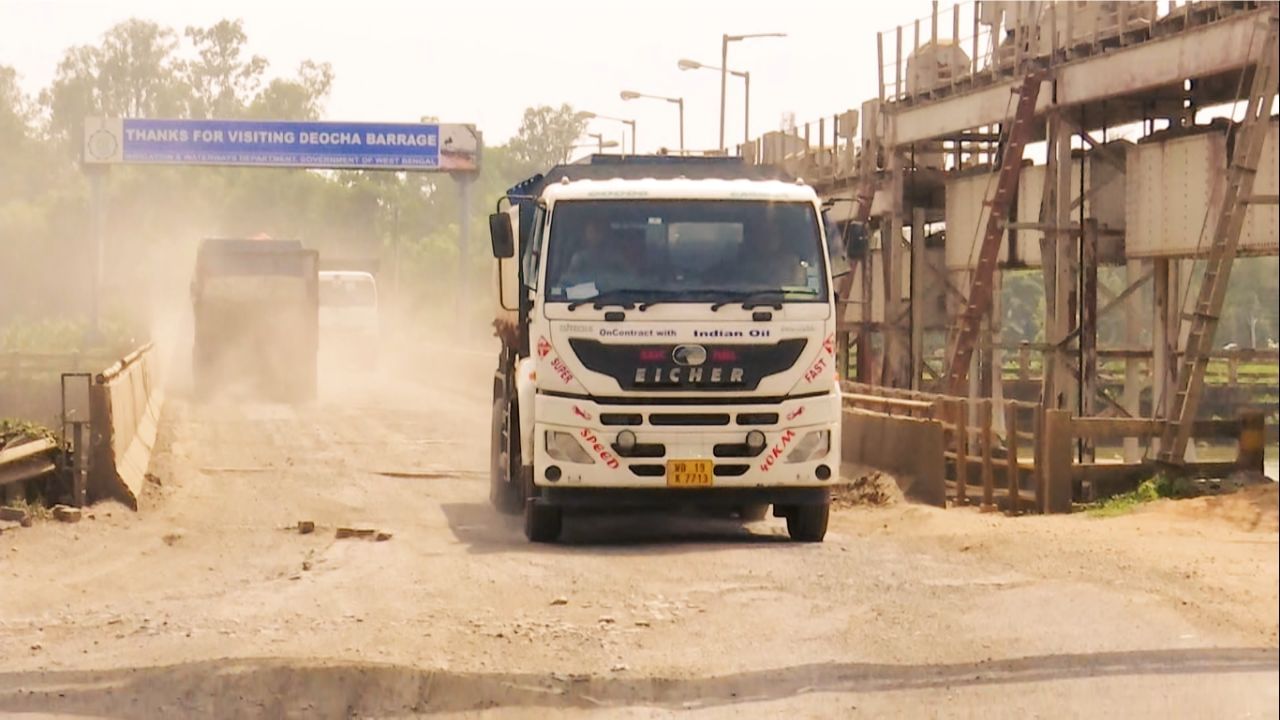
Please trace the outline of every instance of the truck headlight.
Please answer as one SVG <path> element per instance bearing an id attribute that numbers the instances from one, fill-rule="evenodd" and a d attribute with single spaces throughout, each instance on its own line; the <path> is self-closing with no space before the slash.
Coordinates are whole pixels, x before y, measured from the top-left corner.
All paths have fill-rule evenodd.
<path id="1" fill-rule="evenodd" d="M 545 437 L 546 449 L 550 457 L 558 461 L 593 465 L 594 461 L 574 436 L 570 433 L 558 431 L 547 431 Z"/>
<path id="2" fill-rule="evenodd" d="M 809 431 L 794 447 L 787 456 L 787 463 L 797 463 L 809 461 L 827 455 L 830 449 L 830 430 L 825 430 Z"/>

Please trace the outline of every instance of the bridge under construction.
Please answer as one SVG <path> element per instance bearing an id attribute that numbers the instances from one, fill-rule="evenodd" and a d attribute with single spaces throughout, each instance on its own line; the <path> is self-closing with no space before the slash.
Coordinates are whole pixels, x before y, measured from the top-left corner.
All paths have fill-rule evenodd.
<path id="1" fill-rule="evenodd" d="M 1021 485 L 1032 506 L 1058 510 L 1151 472 L 1153 463 L 1221 473 L 1223 464 L 1196 465 L 1193 439 L 1239 435 L 1239 424 L 1203 422 L 1207 367 L 1228 367 L 1233 391 L 1239 362 L 1277 363 L 1275 348 L 1221 349 L 1212 343 L 1235 259 L 1277 255 L 1277 7 L 1272 3 L 1156 2 L 1032 3 L 981 2 L 939 6 L 928 16 L 877 35 L 878 96 L 852 110 L 761 137 L 738 148 L 753 163 L 780 165 L 818 187 L 846 231 L 854 270 L 842 287 L 845 367 L 867 394 L 946 405 L 937 415 L 947 428 L 948 475 L 963 501 L 969 454 L 1008 455 L 1022 415 L 1029 462 L 1023 479 L 1009 469 L 1009 488 Z M 1043 342 L 1002 343 L 1001 287 L 1006 275 L 1038 268 L 1044 292 Z M 1099 347 L 1099 319 L 1123 313 L 1126 346 Z M 1045 447 L 1045 411 L 1070 419 L 1052 449 Z M 1123 463 L 1095 462 L 1098 441 L 1124 442 Z M 1126 286 L 1116 293 L 1098 283 L 1099 267 L 1123 268 Z M 1274 417 L 1274 403 L 1236 394 L 1233 398 Z M 1103 366 L 1123 364 L 1120 382 L 1105 383 Z M 1040 371 L 1039 388 L 1028 388 L 1028 353 Z M 1261 452 L 1262 433 L 1250 431 L 1247 442 Z M 1006 380 L 1006 369 L 1016 354 L 1020 371 Z M 867 400 L 879 413 L 895 409 L 880 400 Z M 1147 312 L 1137 300 L 1144 289 L 1153 299 Z M 1142 328 L 1151 328 L 1149 344 L 1136 345 Z M 993 501 L 989 466 L 983 496 Z M 900 406 L 897 413 L 919 414 L 920 407 Z"/>

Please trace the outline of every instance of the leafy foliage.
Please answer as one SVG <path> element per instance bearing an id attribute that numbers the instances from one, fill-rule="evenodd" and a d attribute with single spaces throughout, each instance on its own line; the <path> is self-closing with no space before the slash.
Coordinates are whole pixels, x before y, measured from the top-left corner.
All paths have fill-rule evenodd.
<path id="1" fill-rule="evenodd" d="M 1162 473 L 1142 481 L 1135 490 L 1109 498 L 1089 508 L 1088 513 L 1096 517 L 1112 517 L 1126 514 L 1143 504 L 1166 498 L 1176 499 L 1193 497 L 1199 494 L 1194 484 L 1185 478 Z"/>
<path id="2" fill-rule="evenodd" d="M 574 143 L 584 133 L 588 120 L 585 114 L 577 112 L 568 104 L 563 104 L 558 108 L 544 105 L 526 110 L 516 138 L 511 141 L 511 149 L 514 159 L 528 167 L 537 169 L 568 161 Z"/>
<path id="3" fill-rule="evenodd" d="M 192 117 L 235 118 L 253 98 L 268 64 L 262 56 L 243 57 L 243 47 L 247 40 L 241 20 L 230 21 L 225 19 L 207 28 L 187 27 L 184 33 L 196 50 L 198 59 L 185 65 L 185 79 L 192 91 L 190 113 Z"/>

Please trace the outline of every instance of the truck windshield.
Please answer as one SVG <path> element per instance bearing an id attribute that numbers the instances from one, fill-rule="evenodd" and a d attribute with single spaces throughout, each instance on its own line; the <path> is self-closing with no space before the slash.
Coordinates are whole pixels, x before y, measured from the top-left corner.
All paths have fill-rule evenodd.
<path id="1" fill-rule="evenodd" d="M 319 293 L 321 306 L 328 307 L 371 307 L 377 304 L 376 292 L 374 282 L 368 279 L 328 278 L 321 278 Z"/>
<path id="2" fill-rule="evenodd" d="M 827 283 L 816 214 L 811 204 L 799 202 L 692 200 L 588 200 L 559 202 L 553 209 L 547 248 L 546 301 L 575 303 L 601 297 L 613 302 L 716 302 L 765 295 L 780 302 L 826 302 Z"/>

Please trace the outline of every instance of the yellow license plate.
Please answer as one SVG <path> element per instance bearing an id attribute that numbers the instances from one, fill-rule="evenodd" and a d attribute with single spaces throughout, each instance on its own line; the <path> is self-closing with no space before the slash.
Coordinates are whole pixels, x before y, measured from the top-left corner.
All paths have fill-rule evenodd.
<path id="1" fill-rule="evenodd" d="M 670 487 L 708 487 L 713 485 L 713 462 L 709 460 L 669 460 L 666 465 L 666 484 Z"/>

